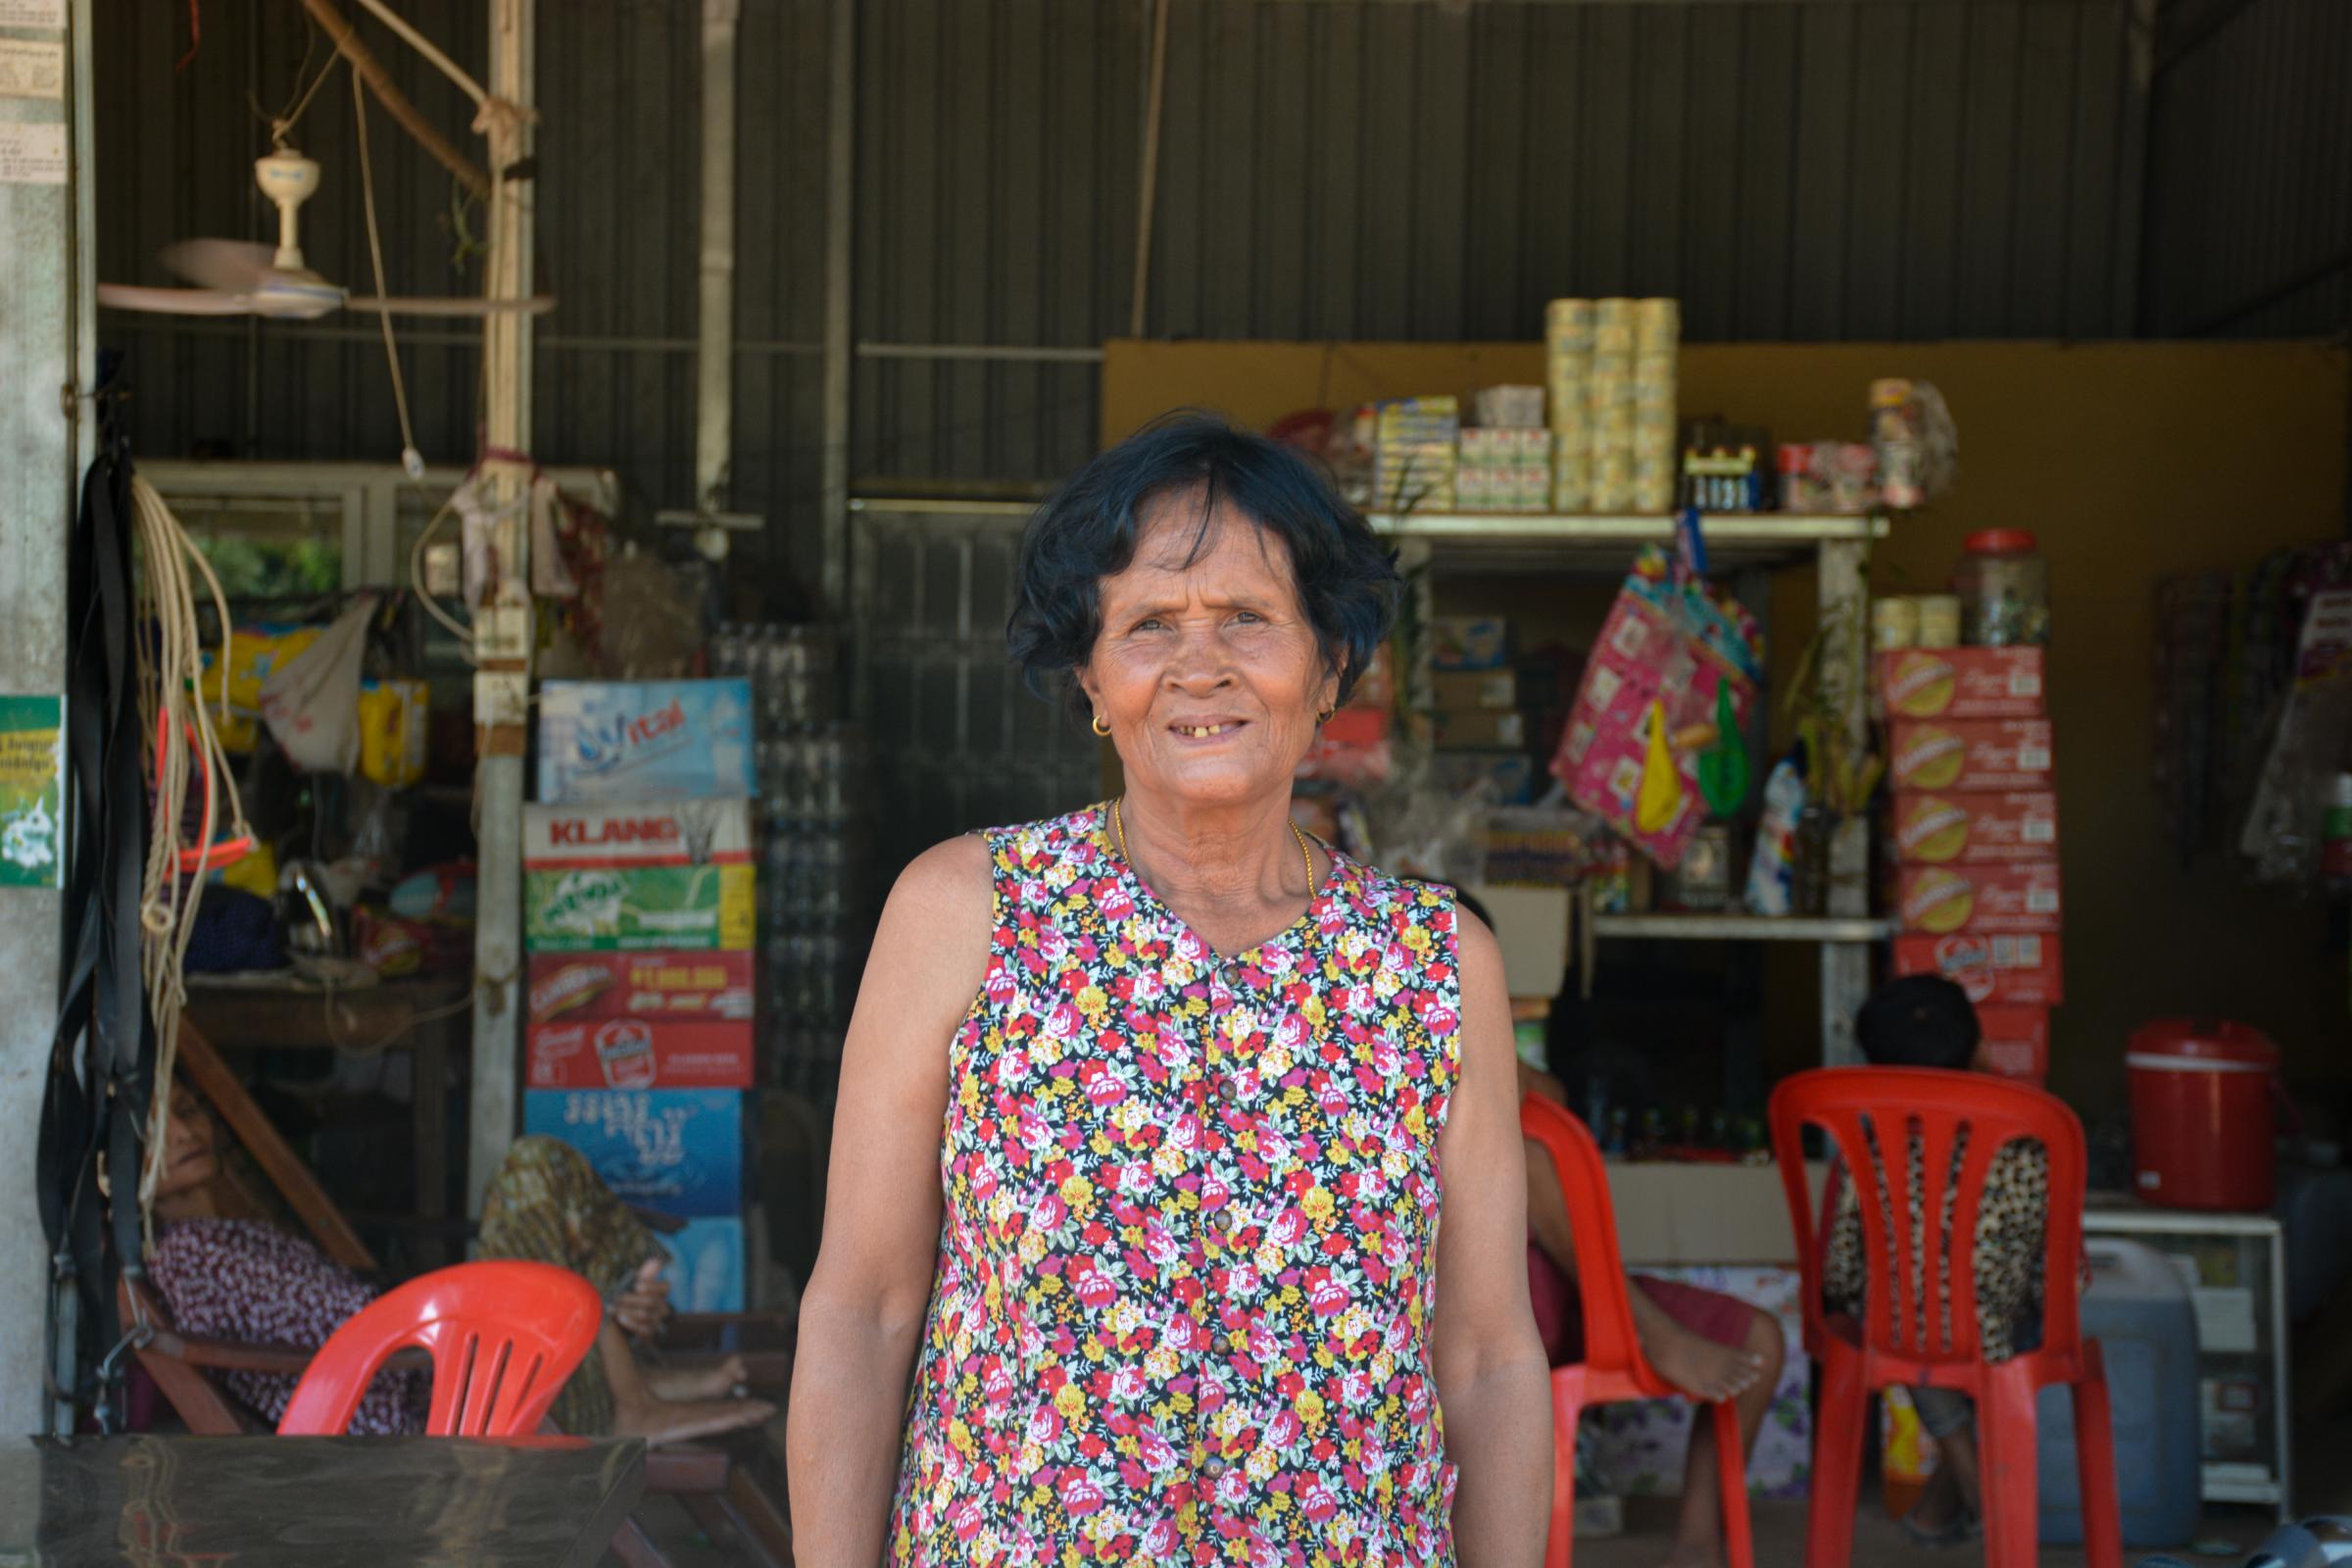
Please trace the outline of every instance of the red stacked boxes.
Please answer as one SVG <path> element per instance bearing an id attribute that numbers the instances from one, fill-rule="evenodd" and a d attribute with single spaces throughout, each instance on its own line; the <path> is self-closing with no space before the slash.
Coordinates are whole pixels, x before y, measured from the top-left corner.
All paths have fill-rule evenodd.
<path id="1" fill-rule="evenodd" d="M 1879 655 L 1879 688 L 1889 720 L 1888 757 L 1893 799 L 1891 836 L 1897 858 L 1895 974 L 1940 973 L 1962 985 L 1978 1007 L 1988 1062 L 1996 1073 L 2039 1084 L 2048 1070 L 2049 1007 L 2063 998 L 2060 964 L 2061 893 L 2052 732 L 2046 714 L 2041 648 L 1901 649 Z"/>

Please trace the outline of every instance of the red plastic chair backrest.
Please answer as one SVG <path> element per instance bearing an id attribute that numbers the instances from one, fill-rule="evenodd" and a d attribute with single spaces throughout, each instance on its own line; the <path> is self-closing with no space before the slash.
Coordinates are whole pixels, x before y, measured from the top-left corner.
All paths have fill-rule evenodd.
<path id="1" fill-rule="evenodd" d="M 1802 1146 L 1802 1127 L 1816 1125 L 1827 1134 L 1856 1194 L 1868 1280 L 1861 1331 L 1867 1348 L 1921 1362 L 1968 1362 L 1982 1359 L 1973 1252 L 1987 1172 L 2000 1149 L 2018 1139 L 2038 1140 L 2048 1155 L 2048 1206 L 2043 1235 L 2043 1280 L 2059 1287 L 2074 1280 L 2080 1267 L 2085 1172 L 2084 1136 L 2067 1104 L 2041 1090 L 1973 1072 L 1863 1066 L 1812 1069 L 1782 1081 L 1770 1099 L 1771 1136 L 1798 1247 L 1807 1340 L 1824 1335 L 1822 1281 L 1833 1205 L 1825 1202 L 1817 1225 L 1809 1203 Z M 2070 1287 L 2044 1291 L 2042 1348 L 2071 1355 L 2079 1343 L 2078 1296 Z M 1911 1146 L 1921 1147 L 1922 1181 L 1916 1209 L 1909 1174 Z M 1940 1215 L 1949 1200 L 1953 1256 L 1942 1255 Z M 1949 1288 L 1948 1329 L 1938 1302 L 1938 1283 Z M 1924 1218 L 1918 1256 L 1911 1242 L 1915 1214 Z M 1964 1129 L 1967 1143 L 1955 1176 L 1953 1151 Z"/>
<path id="2" fill-rule="evenodd" d="M 1623 1374 L 1663 1396 L 1673 1392 L 1653 1373 L 1643 1355 L 1635 1330 L 1605 1165 L 1595 1141 L 1579 1117 L 1551 1102 L 1533 1095 L 1524 1097 L 1519 1110 L 1523 1135 L 1545 1149 L 1558 1176 L 1571 1224 L 1583 1316 L 1584 1363 L 1592 1372 Z"/>
<path id="3" fill-rule="evenodd" d="M 433 1380 L 426 1433 L 434 1436 L 506 1438 L 535 1433 L 562 1387 L 592 1348 L 602 1321 L 602 1300 L 587 1280 L 567 1270 L 533 1261 L 469 1262 L 427 1274 L 391 1291 L 344 1323 L 316 1353 L 277 1427 L 279 1435 L 327 1436 L 344 1434 L 368 1387 L 391 1354 L 409 1346 L 422 1347 L 433 1359 Z"/>

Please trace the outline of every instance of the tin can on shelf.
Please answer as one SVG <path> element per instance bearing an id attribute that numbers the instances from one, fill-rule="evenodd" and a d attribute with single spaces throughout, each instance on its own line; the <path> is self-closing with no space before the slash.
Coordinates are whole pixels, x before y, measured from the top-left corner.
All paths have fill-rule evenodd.
<path id="1" fill-rule="evenodd" d="M 1920 615 L 1918 600 L 1905 596 L 1888 596 L 1874 600 L 1872 608 L 1873 648 L 1876 653 L 1916 647 L 1919 641 Z"/>
<path id="2" fill-rule="evenodd" d="M 1593 332 L 1595 353 L 1630 354 L 1634 349 L 1635 327 L 1635 301 L 1624 298 L 1596 300 L 1593 309 Z"/>
<path id="3" fill-rule="evenodd" d="M 1680 345 L 1680 302 L 1673 298 L 1648 298 L 1635 302 L 1633 313 L 1635 348 L 1638 353 L 1673 354 Z"/>
<path id="4" fill-rule="evenodd" d="M 1594 330 L 1594 302 L 1586 299 L 1564 298 L 1548 302 L 1545 314 L 1545 339 L 1547 347 L 1553 353 L 1589 354 L 1592 350 Z"/>
<path id="5" fill-rule="evenodd" d="M 1917 628 L 1913 646 L 1928 649 L 1960 647 L 1962 627 L 1961 601 L 1956 594 L 1918 595 L 1914 602 L 1917 608 Z"/>

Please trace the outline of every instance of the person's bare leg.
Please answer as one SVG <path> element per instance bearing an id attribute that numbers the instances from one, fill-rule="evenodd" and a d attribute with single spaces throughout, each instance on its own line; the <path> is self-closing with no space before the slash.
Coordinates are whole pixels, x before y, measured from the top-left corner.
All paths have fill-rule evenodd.
<path id="1" fill-rule="evenodd" d="M 1909 1517 L 1916 1527 L 1931 1534 L 1947 1529 L 1964 1511 L 1969 1514 L 1981 1514 L 1980 1475 L 1973 1427 L 1963 1427 L 1950 1435 L 1936 1439 L 1937 1463 Z"/>
<path id="2" fill-rule="evenodd" d="M 1712 1399 L 1734 1397 L 1761 1373 L 1761 1362 L 1740 1348 L 1723 1346 L 1688 1331 L 1655 1305 L 1636 1281 L 1629 1281 L 1628 1293 L 1637 1332 L 1645 1354 L 1663 1378 L 1693 1397 Z M 1529 1228 L 1540 1250 L 1572 1281 L 1577 1275 L 1572 1226 L 1558 1177 L 1547 1151 L 1534 1140 L 1525 1140 Z"/>
<path id="3" fill-rule="evenodd" d="M 651 1444 L 680 1442 L 759 1425 L 775 1415 L 775 1405 L 760 1399 L 709 1398 L 669 1399 L 658 1396 L 648 1385 L 621 1333 L 608 1320 L 600 1330 L 596 1347 L 613 1397 L 612 1436 L 645 1438 Z"/>
<path id="4" fill-rule="evenodd" d="M 1719 1468 L 1712 1412 L 1702 1405 L 1694 1410 L 1675 1538 L 1666 1562 L 1668 1568 L 1720 1568 L 1723 1541 Z M 1751 1450 L 1779 1383 L 1786 1346 L 1778 1322 L 1762 1310 L 1753 1310 L 1742 1351 L 1756 1358 L 1760 1373 L 1735 1397 L 1743 1453 Z"/>
<path id="5" fill-rule="evenodd" d="M 1661 1377 L 1691 1397 L 1712 1401 L 1737 1397 L 1765 1378 L 1765 1358 L 1751 1345 L 1726 1346 L 1694 1333 L 1676 1321 L 1650 1298 L 1638 1280 L 1629 1281 L 1628 1296 L 1642 1348 Z"/>
<path id="6" fill-rule="evenodd" d="M 671 1401 L 728 1396 L 748 1382 L 748 1369 L 740 1356 L 730 1355 L 713 1364 L 686 1368 L 641 1367 L 641 1374 L 649 1390 L 659 1398 Z"/>

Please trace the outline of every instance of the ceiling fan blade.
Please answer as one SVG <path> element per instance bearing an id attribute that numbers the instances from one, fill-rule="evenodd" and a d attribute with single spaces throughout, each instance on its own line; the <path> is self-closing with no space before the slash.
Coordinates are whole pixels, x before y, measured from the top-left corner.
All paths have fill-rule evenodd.
<path id="1" fill-rule="evenodd" d="M 209 238 L 179 241 L 161 252 L 161 259 L 170 270 L 204 287 L 233 293 L 253 293 L 273 270 L 275 251 L 263 244 Z"/>
<path id="2" fill-rule="evenodd" d="M 354 297 L 344 301 L 346 309 L 411 316 L 460 318 L 521 314 L 537 316 L 551 311 L 557 303 L 553 295 L 535 295 L 526 298 L 491 300 L 460 297 Z"/>
<path id="3" fill-rule="evenodd" d="M 254 314 L 250 297 L 217 289 L 189 289 L 104 284 L 98 285 L 97 302 L 101 307 L 133 312 L 189 316 L 237 316 Z"/>

